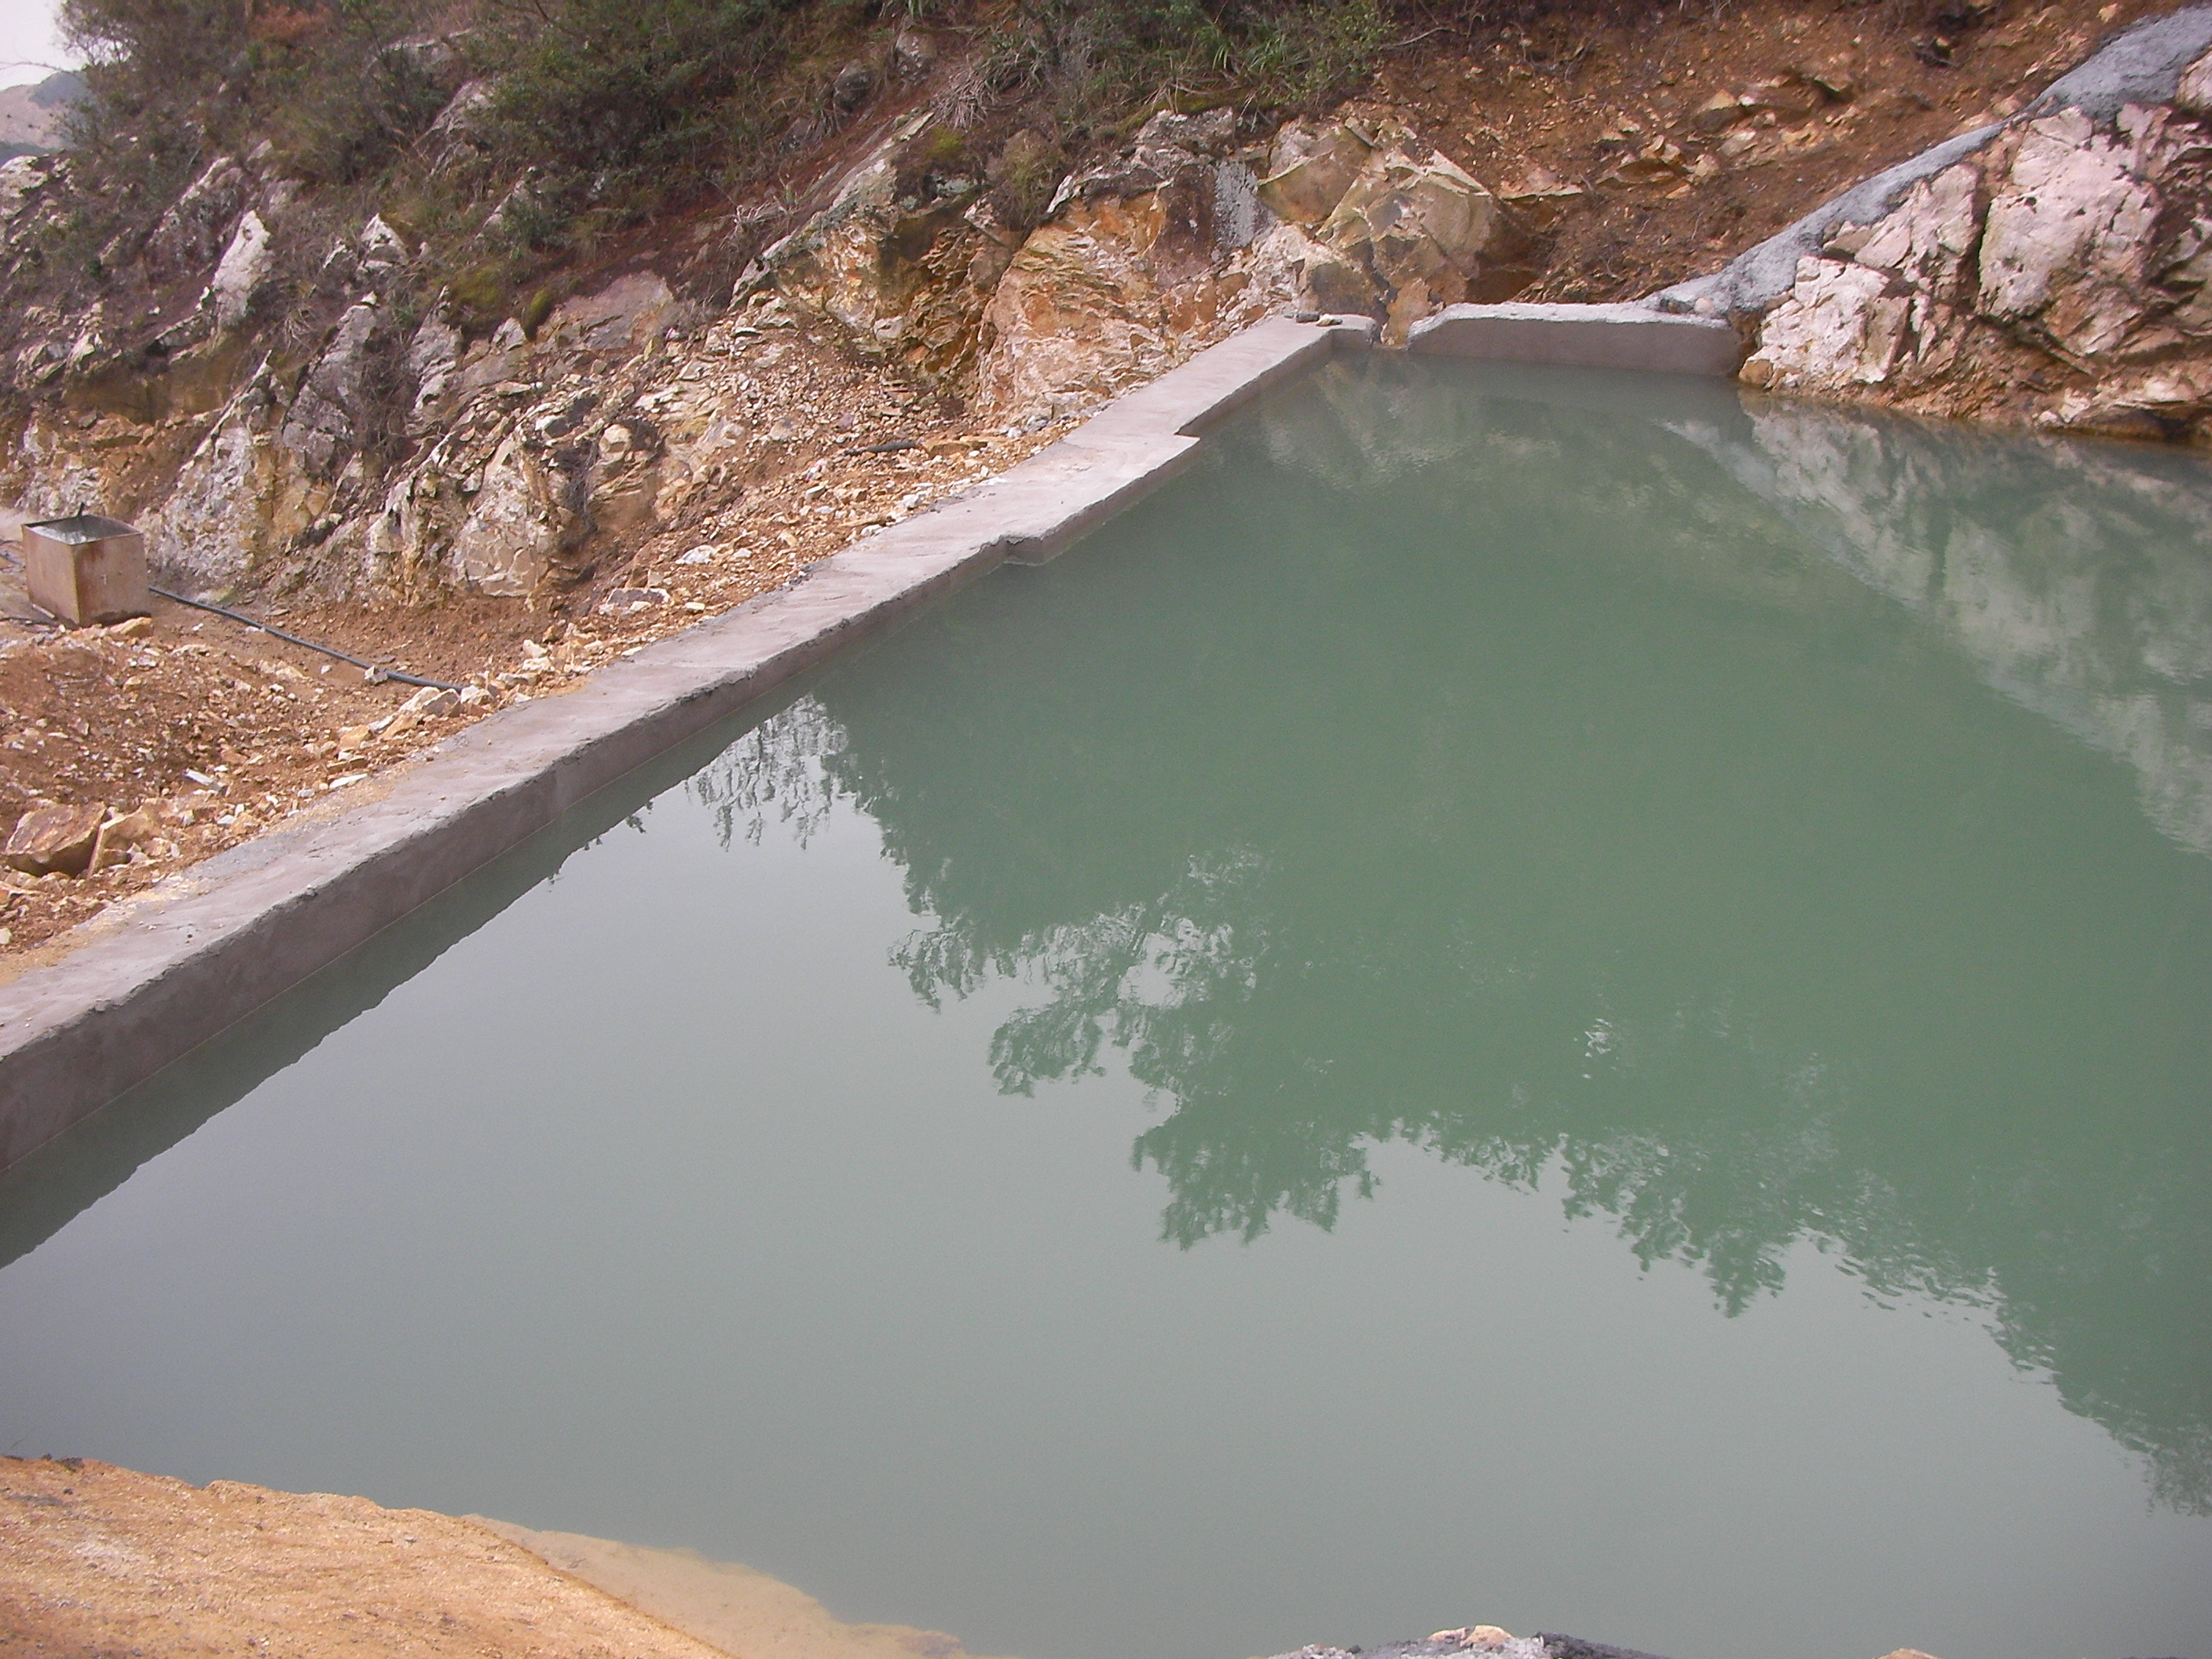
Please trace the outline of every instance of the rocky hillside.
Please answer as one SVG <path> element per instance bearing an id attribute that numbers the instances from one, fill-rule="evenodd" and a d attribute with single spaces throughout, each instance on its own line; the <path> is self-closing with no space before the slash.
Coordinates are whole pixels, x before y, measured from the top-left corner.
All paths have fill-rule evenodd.
<path id="1" fill-rule="evenodd" d="M 1273 309 L 1365 313 L 1393 339 L 1459 300 L 1632 298 L 1708 271 L 1666 302 L 1729 313 L 1753 341 L 1750 384 L 2061 425 L 2198 437 L 2212 378 L 2200 365 L 2204 99 L 2167 40 L 2163 78 L 2072 102 L 2043 90 L 2153 6 L 1898 0 L 1836 10 L 1754 0 L 1723 10 L 1255 6 L 1171 26 L 1164 10 L 1018 0 L 883 9 L 689 0 L 643 13 L 603 0 L 396 0 L 356 7 L 70 0 L 95 51 L 71 149 L 0 164 L 0 527 L 86 505 L 137 521 L 170 586 L 245 603 L 297 631 L 471 690 L 405 713 L 406 690 L 167 606 L 136 637 L 57 640 L 0 591 L 0 826 L 53 802 L 149 826 L 82 872 L 13 872 L 0 929 L 18 949 L 515 697 L 544 695 L 616 654 L 775 585 L 856 534 L 975 483 L 1091 408 Z M 1854 195 L 1856 182 L 1946 144 L 1944 164 Z"/>
<path id="2" fill-rule="evenodd" d="M 85 89 L 82 76 L 63 70 L 35 82 L 0 88 L 0 162 L 21 155 L 44 154 L 58 148 L 63 140 L 68 112 Z"/>
<path id="3" fill-rule="evenodd" d="M 1275 307 L 1374 313 L 1392 338 L 1444 303 L 1532 294 L 1615 299 L 1683 275 L 1797 216 L 1820 189 L 2033 97 L 2035 79 L 2086 52 L 2095 21 L 2058 5 L 2014 20 L 1978 12 L 1734 15 L 1517 31 L 1474 26 L 1403 50 L 1359 97 L 1324 116 L 1287 119 L 1256 90 L 1192 115 L 1164 111 L 1062 173 L 1069 139 L 1028 85 L 999 88 L 995 27 L 1023 12 L 857 30 L 817 110 L 793 118 L 775 176 L 734 204 L 687 203 L 581 245 L 546 228 L 574 205 L 538 167 L 499 170 L 516 120 L 470 9 L 368 53 L 421 126 L 381 174 L 347 181 L 292 131 L 304 117 L 279 102 L 177 174 L 178 189 L 87 249 L 119 216 L 87 186 L 115 182 L 117 147 L 0 168 L 12 328 L 1 489 L 33 514 L 91 501 L 147 524 L 161 566 L 194 585 L 417 601 L 449 590 L 538 598 L 615 576 L 663 530 L 690 534 L 776 477 L 847 447 L 862 410 L 841 398 L 842 429 L 815 424 L 762 341 L 792 326 L 868 371 L 892 404 L 1027 430 L 1079 412 Z M 2055 167 L 2077 191 L 2109 191 L 2130 165 L 2191 173 L 2187 107 L 2171 136 L 2098 140 L 2087 173 L 2058 154 L 2088 143 L 2043 121 L 1989 155 L 2027 191 Z M 1887 368 L 1821 374 L 1802 365 L 1797 316 L 1835 308 L 1835 274 L 1785 303 L 1759 370 L 1782 386 L 1881 384 Z M 2151 261 L 2179 249 L 2192 204 L 2144 199 L 2124 210 L 2173 219 Z M 1982 313 L 1996 327 L 2022 321 L 2036 275 L 2024 271 Z M 2118 343 L 2084 324 L 2047 337 L 2076 364 Z M 1958 173 L 1929 184 L 1949 213 L 1984 185 Z M 1945 374 L 1943 352 L 1914 337 L 1911 384 Z M 2191 313 L 2146 295 L 2136 309 L 2185 331 Z M 287 44 L 315 47 L 312 11 L 299 11 Z M 1681 262 L 1654 269 L 1653 243 Z"/>

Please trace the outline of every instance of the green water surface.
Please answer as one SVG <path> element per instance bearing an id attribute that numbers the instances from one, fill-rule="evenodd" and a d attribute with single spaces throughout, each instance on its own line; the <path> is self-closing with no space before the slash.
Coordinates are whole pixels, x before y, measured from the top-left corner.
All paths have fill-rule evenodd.
<path id="1" fill-rule="evenodd" d="M 0 1181 L 0 1444 L 694 1548 L 792 1579 L 845 1617 L 929 1626 L 1019 1659 L 1219 1659 L 1492 1620 L 1700 1659 L 1866 1659 L 1909 1644 L 1950 1659 L 2212 1656 L 2212 469 L 2190 455 L 1973 434 L 1763 402 L 1698 382 L 1382 362 L 1331 369 L 1241 419 L 1196 471 L 1042 570 L 1004 570 L 757 715 L 638 777 Z"/>

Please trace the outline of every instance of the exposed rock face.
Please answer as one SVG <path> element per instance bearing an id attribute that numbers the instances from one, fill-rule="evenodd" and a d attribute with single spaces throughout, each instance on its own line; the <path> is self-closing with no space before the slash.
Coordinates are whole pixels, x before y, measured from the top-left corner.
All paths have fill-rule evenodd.
<path id="1" fill-rule="evenodd" d="M 2131 29 L 2016 118 L 1955 140 L 1879 178 L 1737 261 L 1724 273 L 1658 295 L 1662 305 L 1732 311 L 1757 339 L 1741 374 L 1748 384 L 1778 390 L 1883 398 L 1917 410 L 2145 436 L 2212 437 L 2212 9 L 2197 8 Z M 1771 268 L 1786 253 L 1796 258 L 1792 281 L 1775 293 Z"/>
<path id="2" fill-rule="evenodd" d="M 741 295 L 771 285 L 795 303 L 845 325 L 865 350 L 895 358 L 930 380 L 948 385 L 962 378 L 973 363 L 981 315 L 1019 239 L 1001 227 L 981 196 L 981 180 L 971 174 L 929 166 L 925 148 L 936 130 L 926 112 L 902 121 L 835 186 L 831 203 L 797 231 L 769 246 L 740 286 Z"/>
<path id="3" fill-rule="evenodd" d="M 369 295 L 350 307 L 341 318 L 326 348 L 304 382 L 282 430 L 282 442 L 298 455 L 311 475 L 328 477 L 345 458 L 368 423 L 375 392 L 372 374 L 386 331 L 384 309 Z"/>
<path id="4" fill-rule="evenodd" d="M 213 161 L 164 216 L 146 242 L 142 257 L 157 275 L 181 275 L 205 266 L 224 249 L 230 234 L 252 191 L 254 181 L 235 159 L 224 155 Z"/>
<path id="5" fill-rule="evenodd" d="M 1263 179 L 1237 151 L 1234 118 L 1225 110 L 1201 117 L 1156 114 L 1125 154 L 1071 178 L 1058 192 L 1048 219 L 1015 256 L 985 315 L 988 344 L 977 375 L 977 401 L 988 412 L 1030 421 L 1077 412 L 1148 378 L 1272 308 L 1364 313 L 1385 319 L 1389 339 L 1442 306 L 1469 297 L 1501 298 L 1524 285 L 1533 273 L 1512 263 L 1528 240 L 1489 191 L 1439 154 L 1415 160 L 1404 130 L 1375 120 L 1290 125 L 1276 136 Z"/>
<path id="6" fill-rule="evenodd" d="M 264 367 L 186 458 L 158 509 L 144 521 L 150 556 L 157 565 L 211 589 L 230 586 L 258 562 L 277 555 L 319 508 L 296 479 L 293 452 L 272 440 L 276 410 Z"/>
<path id="7" fill-rule="evenodd" d="M 33 201 L 46 181 L 51 164 L 40 158 L 27 155 L 15 157 L 0 164 L 0 227 L 13 223 Z"/>
<path id="8" fill-rule="evenodd" d="M 567 479 L 555 477 L 546 459 L 526 446 L 517 434 L 505 439 L 483 470 L 472 507 L 453 537 L 449 561 L 453 576 L 463 586 L 489 594 L 526 595 L 534 591 L 581 529 Z"/>
<path id="9" fill-rule="evenodd" d="M 1401 343 L 1413 323 L 1463 299 L 1506 299 L 1533 279 L 1527 234 L 1491 191 L 1437 152 L 1417 157 L 1406 129 L 1371 114 L 1327 124 L 1291 124 L 1275 136 L 1262 178 L 1233 149 L 1237 130 L 1225 110 L 1197 118 L 1163 112 L 1147 123 L 1127 154 L 1067 179 L 1046 222 L 1021 246 L 984 319 L 989 344 L 978 373 L 978 399 L 987 411 L 1033 420 L 1083 410 L 1273 309 L 1357 313 L 1382 319 L 1389 343 Z"/>
<path id="10" fill-rule="evenodd" d="M 246 211 L 216 268 L 202 304 L 214 312 L 219 327 L 234 329 L 243 323 L 273 264 L 272 234 L 258 213 Z"/>
<path id="11" fill-rule="evenodd" d="M 1034 422 L 1078 412 L 1158 374 L 1287 296 L 1255 289 L 1250 252 L 1261 224 L 1256 175 L 1228 152 L 1237 138 L 1233 112 L 1218 110 L 1197 118 L 1162 112 L 1147 122 L 1127 152 L 1069 178 L 1058 191 L 1044 223 L 1024 242 L 1000 279 L 983 319 L 987 344 L 977 374 L 976 402 L 988 415 Z"/>

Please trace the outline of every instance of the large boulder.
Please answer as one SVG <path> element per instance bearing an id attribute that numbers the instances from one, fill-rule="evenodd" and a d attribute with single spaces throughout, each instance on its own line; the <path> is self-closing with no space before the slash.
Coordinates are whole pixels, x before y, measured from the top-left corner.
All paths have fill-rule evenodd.
<path id="1" fill-rule="evenodd" d="M 1437 151 L 1419 161 L 1395 145 L 1372 152 L 1318 230 L 1318 238 L 1364 265 L 1388 301 L 1386 341 L 1401 343 L 1412 325 L 1444 306 L 1468 300 L 1487 301 L 1506 299 L 1532 281 L 1534 270 L 1524 262 L 1529 242 L 1489 190 Z"/>
<path id="2" fill-rule="evenodd" d="M 981 317 L 1018 240 L 1003 228 L 981 197 L 982 181 L 975 169 L 962 166 L 957 138 L 925 112 L 903 120 L 831 187 L 830 203 L 795 231 L 769 246 L 738 286 L 740 298 L 771 285 L 796 307 L 841 324 L 863 351 L 896 360 L 926 380 L 948 386 L 963 379 L 973 363 Z"/>
<path id="3" fill-rule="evenodd" d="M 1270 173 L 1256 186 L 1260 199 L 1274 215 L 1288 222 L 1308 228 L 1317 226 L 1334 211 L 1376 146 L 1374 139 L 1348 123 L 1338 122 L 1318 126 L 1294 121 L 1278 131 L 1270 153 Z"/>
<path id="4" fill-rule="evenodd" d="M 100 826 L 106 815 L 104 805 L 42 805 L 23 814 L 0 849 L 0 863 L 33 875 L 83 873 L 91 861 Z"/>
<path id="5" fill-rule="evenodd" d="M 1076 414 L 1165 370 L 1236 328 L 1293 299 L 1288 292 L 1255 280 L 1264 263 L 1256 249 L 1273 220 L 1260 201 L 1258 176 L 1234 152 L 1237 130 L 1232 112 L 1218 111 L 1196 117 L 1163 111 L 1149 119 L 1127 149 L 1070 177 L 1054 195 L 1047 221 L 1027 238 L 999 280 L 983 318 L 984 349 L 976 374 L 975 402 L 987 415 L 1024 424 Z"/>

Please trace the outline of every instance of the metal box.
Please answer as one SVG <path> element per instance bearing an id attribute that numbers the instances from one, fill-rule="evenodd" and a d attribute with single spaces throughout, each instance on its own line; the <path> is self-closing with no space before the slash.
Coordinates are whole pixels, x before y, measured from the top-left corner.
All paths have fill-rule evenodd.
<path id="1" fill-rule="evenodd" d="M 82 515 L 26 525 L 22 530 L 27 595 L 33 605 L 73 625 L 110 623 L 151 612 L 143 535 L 128 525 L 95 515 Z"/>

